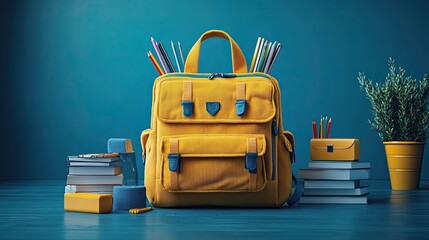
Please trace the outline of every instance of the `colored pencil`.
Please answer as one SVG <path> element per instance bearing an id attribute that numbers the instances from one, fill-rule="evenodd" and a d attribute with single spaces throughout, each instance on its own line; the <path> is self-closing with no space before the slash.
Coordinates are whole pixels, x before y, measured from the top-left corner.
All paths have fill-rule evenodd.
<path id="1" fill-rule="evenodd" d="M 168 68 L 170 72 L 175 72 L 175 70 L 167 53 L 162 43 L 161 44 L 159 41 L 158 46 L 162 55 L 164 59 L 167 64 Z"/>
<path id="2" fill-rule="evenodd" d="M 167 67 L 162 55 L 158 46 L 158 44 L 154 38 L 152 37 L 151 36 L 151 41 L 153 45 L 154 49 L 161 64 L 163 68 L 165 73 L 168 73 L 168 67 Z"/>
<path id="3" fill-rule="evenodd" d="M 181 43 L 179 42 L 178 41 L 178 46 L 182 62 L 183 66 L 182 64 L 183 68 L 183 72 L 184 71 L 185 61 L 182 49 Z"/>
<path id="4" fill-rule="evenodd" d="M 327 128 L 325 137 L 328 138 L 329 136 L 329 134 L 332 122 L 332 118 L 330 118 L 327 125 Z"/>
<path id="5" fill-rule="evenodd" d="M 317 135 L 317 129 L 316 122 L 314 119 L 312 122 L 313 134 L 313 138 L 318 138 Z"/>
<path id="6" fill-rule="evenodd" d="M 174 56 L 178 70 L 178 72 L 181 72 L 181 68 L 180 65 L 176 51 L 173 41 L 171 41 L 171 44 Z"/>
<path id="7" fill-rule="evenodd" d="M 162 70 L 156 60 L 153 56 L 151 52 L 149 50 L 148 52 L 148 57 L 152 63 L 159 74 L 159 75 L 163 75 L 164 74 Z"/>

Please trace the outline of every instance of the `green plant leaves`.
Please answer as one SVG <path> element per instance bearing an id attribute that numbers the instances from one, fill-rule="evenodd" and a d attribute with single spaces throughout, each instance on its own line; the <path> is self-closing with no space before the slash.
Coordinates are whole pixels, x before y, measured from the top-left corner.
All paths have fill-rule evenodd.
<path id="1" fill-rule="evenodd" d="M 383 141 L 424 141 L 427 137 L 426 130 L 429 124 L 429 114 L 426 101 L 429 94 L 429 80 L 426 74 L 421 81 L 417 81 L 410 76 L 406 76 L 403 67 L 396 68 L 394 60 L 390 57 L 388 63 L 389 71 L 383 84 L 373 83 L 372 79 L 368 79 L 364 73 L 359 73 L 358 80 L 361 90 L 363 90 L 371 103 L 373 116 L 373 120 L 369 120 L 370 126 L 376 130 Z"/>

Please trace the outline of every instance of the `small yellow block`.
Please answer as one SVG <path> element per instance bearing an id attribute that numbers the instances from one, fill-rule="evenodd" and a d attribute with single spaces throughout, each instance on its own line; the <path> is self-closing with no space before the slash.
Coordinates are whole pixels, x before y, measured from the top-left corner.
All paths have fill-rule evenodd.
<path id="1" fill-rule="evenodd" d="M 64 210 L 67 211 L 83 212 L 94 213 L 108 213 L 112 211 L 112 194 L 107 194 L 85 193 L 64 193 Z"/>

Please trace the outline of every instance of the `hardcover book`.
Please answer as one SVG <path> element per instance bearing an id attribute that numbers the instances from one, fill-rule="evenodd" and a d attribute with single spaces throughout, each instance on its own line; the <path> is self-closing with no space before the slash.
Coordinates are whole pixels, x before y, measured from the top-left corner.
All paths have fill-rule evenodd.
<path id="1" fill-rule="evenodd" d="M 302 204 L 368 204 L 368 200 L 367 195 L 363 195 L 365 196 L 302 196 L 300 200 L 301 205 Z"/>
<path id="2" fill-rule="evenodd" d="M 108 163 L 118 161 L 120 161 L 120 157 L 119 156 L 105 157 L 91 157 L 73 156 L 68 156 L 68 161 L 72 161 L 87 162 L 103 162 Z M 95 155 L 90 155 L 93 156 L 97 156 Z"/>
<path id="3" fill-rule="evenodd" d="M 300 169 L 299 172 L 301 178 L 306 179 L 332 180 L 353 180 L 368 179 L 369 177 L 369 169 Z"/>
<path id="4" fill-rule="evenodd" d="M 347 161 L 311 161 L 307 164 L 309 168 L 314 168 L 333 169 L 369 169 L 370 167 L 370 162 L 363 162 L 359 161 L 355 162 Z"/>
<path id="5" fill-rule="evenodd" d="M 69 166 L 102 166 L 112 166 L 119 165 L 123 162 L 120 161 L 106 162 L 84 162 L 74 161 L 70 161 L 69 164 Z"/>
<path id="6" fill-rule="evenodd" d="M 120 166 L 74 166 L 70 166 L 69 169 L 69 174 L 72 175 L 116 175 L 121 173 L 122 171 L 122 167 Z"/>
<path id="7" fill-rule="evenodd" d="M 358 187 L 360 188 L 350 189 L 310 189 L 312 188 L 304 190 L 304 195 L 321 196 L 329 196 L 327 195 L 334 196 L 359 196 L 364 195 L 369 193 L 369 188 L 367 187 Z"/>
<path id="8" fill-rule="evenodd" d="M 304 180 L 304 185 L 305 189 L 315 188 L 318 189 L 352 189 L 357 188 L 361 185 L 359 180 L 344 180 L 340 181 L 334 180 L 331 181 L 327 180 L 306 180 L 305 182 Z"/>
<path id="9" fill-rule="evenodd" d="M 66 185 L 65 188 L 65 193 L 70 193 L 85 192 L 112 193 L 113 191 L 113 187 L 116 185 Z"/>
<path id="10" fill-rule="evenodd" d="M 122 173 L 117 175 L 102 175 L 98 176 L 86 175 L 68 175 L 67 178 L 67 185 L 95 185 L 99 184 L 112 185 L 121 185 L 123 182 L 123 177 Z"/>

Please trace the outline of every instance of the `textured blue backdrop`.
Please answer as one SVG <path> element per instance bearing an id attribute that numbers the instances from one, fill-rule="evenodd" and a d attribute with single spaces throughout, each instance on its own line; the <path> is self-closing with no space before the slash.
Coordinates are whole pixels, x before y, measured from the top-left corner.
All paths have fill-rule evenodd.
<path id="1" fill-rule="evenodd" d="M 138 159 L 139 174 L 142 178 L 141 149 L 139 139 L 142 130 L 149 127 L 152 83 L 157 75 L 147 58 L 146 51 L 151 48 L 150 36 L 167 45 L 170 40 L 180 40 L 186 53 L 201 34 L 210 29 L 224 29 L 237 41 L 249 62 L 252 56 L 256 39 L 260 36 L 281 42 L 284 46 L 271 74 L 279 80 L 282 91 L 283 114 L 286 128 L 295 134 L 298 162 L 294 165 L 295 170 L 305 166 L 309 159 L 309 141 L 311 137 L 311 121 L 322 114 L 331 116 L 334 120 L 331 136 L 357 138 L 361 139 L 361 159 L 372 162 L 372 179 L 388 179 L 388 174 L 383 146 L 376 132 L 370 129 L 367 119 L 371 117 L 370 104 L 358 87 L 356 76 L 361 70 L 376 81 L 382 81 L 387 73 L 387 60 L 391 56 L 414 77 L 420 79 L 429 69 L 429 32 L 427 14 L 429 7 L 428 1 L 334 1 L 266 1 L 238 0 L 162 1 L 158 0 L 114 1 L 68 1 L 43 0 L 39 1 L 0 1 L 0 16 L 1 142 L 0 179 L 66 179 L 66 156 L 71 154 L 106 151 L 106 140 L 111 137 L 128 137 L 132 139 Z M 225 72 L 231 69 L 227 41 L 211 40 L 203 43 L 200 70 L 206 72 Z M 429 152 L 426 151 L 423 178 L 429 179 Z"/>

